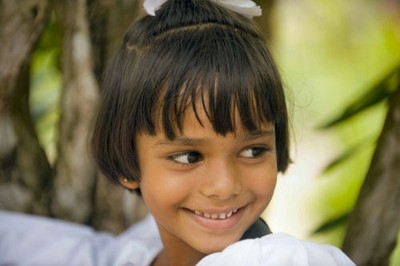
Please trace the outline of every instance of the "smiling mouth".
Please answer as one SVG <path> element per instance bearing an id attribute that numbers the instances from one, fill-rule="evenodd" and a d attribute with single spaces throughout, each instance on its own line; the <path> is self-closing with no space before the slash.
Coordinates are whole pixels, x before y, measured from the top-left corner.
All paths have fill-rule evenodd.
<path id="1" fill-rule="evenodd" d="M 207 213 L 198 211 L 196 210 L 191 212 L 193 212 L 197 215 L 201 217 L 203 217 L 207 219 L 218 220 L 224 220 L 229 218 L 233 215 L 238 212 L 239 209 L 235 209 L 228 212 L 214 213 Z"/>

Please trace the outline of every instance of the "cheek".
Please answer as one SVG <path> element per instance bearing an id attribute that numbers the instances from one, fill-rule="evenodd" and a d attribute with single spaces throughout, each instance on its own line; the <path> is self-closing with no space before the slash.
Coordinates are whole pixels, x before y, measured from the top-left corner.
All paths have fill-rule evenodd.
<path id="1" fill-rule="evenodd" d="M 149 208 L 156 208 L 161 210 L 165 207 L 170 206 L 175 206 L 185 199 L 189 193 L 191 186 L 187 181 L 189 179 L 182 178 L 170 172 L 165 169 L 161 169 L 156 167 L 151 167 L 144 171 L 141 179 L 140 186 L 142 193 L 143 198 Z"/>
<path id="2" fill-rule="evenodd" d="M 269 202 L 273 195 L 276 186 L 277 180 L 277 174 L 276 167 L 268 167 L 268 168 L 264 167 L 257 169 L 253 169 L 249 171 L 249 175 L 247 179 L 247 183 L 257 197 L 261 198 L 265 201 Z"/>

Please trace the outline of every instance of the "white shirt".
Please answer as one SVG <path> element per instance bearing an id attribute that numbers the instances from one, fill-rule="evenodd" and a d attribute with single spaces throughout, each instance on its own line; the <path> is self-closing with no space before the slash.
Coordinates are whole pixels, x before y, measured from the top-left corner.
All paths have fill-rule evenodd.
<path id="1" fill-rule="evenodd" d="M 119 236 L 114 236 L 108 233 L 98 232 L 87 226 L 42 217 L 6 212 L 0 212 L 0 265 L 47 266 L 60 266 L 64 265 L 79 266 L 100 266 L 123 265 L 129 262 L 135 265 L 149 265 L 161 250 L 162 245 L 155 222 L 151 216 L 136 224 Z"/>
<path id="2" fill-rule="evenodd" d="M 257 239 L 243 240 L 229 246 L 222 252 L 211 254 L 198 263 L 198 266 L 211 266 L 224 265 L 237 266 L 241 265 L 256 266 L 268 265 L 281 266 L 339 266 L 356 265 L 339 249 L 329 245 L 300 240 L 283 233 L 274 233 Z"/>
<path id="3" fill-rule="evenodd" d="M 96 231 L 89 227 L 48 218 L 0 211 L 0 265 L 47 266 L 59 265 L 88 266 L 148 266 L 162 249 L 162 245 L 154 219 L 150 215 L 140 222 L 134 225 L 122 234 L 118 236 Z M 332 246 L 320 244 L 299 240 L 285 234 L 272 234 L 258 239 L 244 240 L 231 245 L 221 252 L 209 255 L 199 262 L 198 266 L 213 265 L 282 265 L 310 266 L 314 265 L 339 266 L 355 265 L 338 249 Z"/>

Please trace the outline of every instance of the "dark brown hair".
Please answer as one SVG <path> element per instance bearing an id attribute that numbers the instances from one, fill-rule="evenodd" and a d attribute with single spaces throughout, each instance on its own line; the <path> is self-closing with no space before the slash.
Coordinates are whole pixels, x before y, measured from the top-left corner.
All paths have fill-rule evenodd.
<path id="1" fill-rule="evenodd" d="M 183 116 L 187 108 L 192 108 L 196 114 L 196 104 L 200 99 L 215 132 L 222 135 L 235 131 L 233 110 L 237 109 L 240 120 L 245 129 L 251 131 L 259 130 L 262 124 L 269 122 L 275 124 L 278 171 L 285 171 L 290 161 L 289 153 L 288 121 L 286 104 L 281 79 L 276 66 L 260 34 L 249 19 L 206 0 L 169 0 L 156 12 L 156 16 L 147 16 L 132 25 L 128 30 L 104 77 L 102 89 L 102 99 L 97 120 L 93 132 L 92 149 L 95 159 L 103 173 L 117 183 L 120 176 L 137 181 L 140 175 L 135 147 L 135 137 L 139 132 L 152 135 L 163 131 L 168 138 L 173 139 L 182 128 Z"/>

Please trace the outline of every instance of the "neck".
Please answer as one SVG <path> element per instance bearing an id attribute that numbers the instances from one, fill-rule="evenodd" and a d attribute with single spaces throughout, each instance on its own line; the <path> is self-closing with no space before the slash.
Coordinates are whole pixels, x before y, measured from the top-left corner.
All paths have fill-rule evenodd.
<path id="1" fill-rule="evenodd" d="M 206 255 L 202 254 L 195 257 L 186 253 L 184 252 L 186 251 L 181 251 L 178 253 L 172 254 L 165 249 L 161 251 L 161 252 L 157 257 L 152 264 L 152 266 L 194 266 Z M 189 255 L 187 256 L 181 256 L 183 255 Z"/>
<path id="2" fill-rule="evenodd" d="M 168 234 L 164 234 L 160 232 L 161 237 L 164 247 L 164 248 L 160 253 L 155 260 L 152 265 L 155 266 L 190 266 L 196 265 L 200 260 L 207 255 L 196 250 L 180 239 L 175 237 Z"/>

